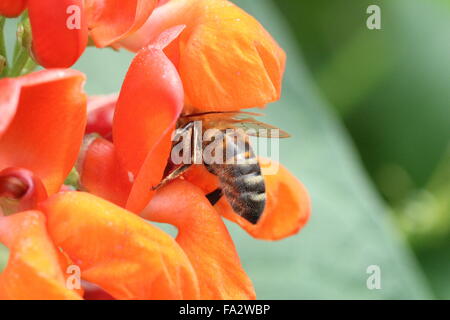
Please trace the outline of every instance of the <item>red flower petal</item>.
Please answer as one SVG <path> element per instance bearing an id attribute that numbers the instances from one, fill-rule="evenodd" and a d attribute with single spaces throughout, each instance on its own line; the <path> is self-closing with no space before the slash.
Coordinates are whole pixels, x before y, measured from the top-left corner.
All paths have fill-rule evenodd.
<path id="1" fill-rule="evenodd" d="M 0 15 L 2 15 L 8 17 L 16 17 L 20 15 L 25 8 L 27 0 L 3 0 L 1 1 L 0 2 Z"/>
<path id="2" fill-rule="evenodd" d="M 72 70 L 59 70 L 55 69 L 36 72 L 19 78 L 0 80 L 0 114 L 6 114 L 7 121 L 0 120 L 0 169 L 11 167 L 19 167 L 29 169 L 42 180 L 49 194 L 57 192 L 74 164 L 80 147 L 84 131 L 86 119 L 86 98 L 82 88 L 85 78 L 82 73 Z"/>
<path id="3" fill-rule="evenodd" d="M 163 52 L 162 47 L 179 34 L 181 28 L 177 27 L 167 31 L 154 44 L 144 48 L 138 52 L 131 65 L 124 81 L 116 107 L 113 125 L 113 139 L 118 157 L 122 164 L 140 183 L 133 187 L 130 202 L 127 208 L 136 212 L 144 208 L 151 196 L 150 188 L 161 180 L 170 153 L 171 133 L 183 107 L 183 90 L 181 81 L 174 66 Z M 138 177 L 144 175 L 146 179 Z"/>
<path id="4" fill-rule="evenodd" d="M 154 221 L 173 224 L 178 228 L 179 232 L 176 240 L 186 253 L 195 269 L 199 280 L 201 299 L 255 299 L 255 294 L 253 285 L 243 269 L 231 238 L 223 222 L 220 217 L 204 196 L 202 191 L 186 181 L 177 180 L 159 190 L 143 213 L 144 217 Z"/>
<path id="5" fill-rule="evenodd" d="M 88 41 L 86 17 L 85 17 L 83 0 L 28 0 L 28 8 L 33 39 L 32 44 L 33 53 L 38 63 L 47 68 L 53 68 L 57 67 L 66 68 L 72 66 L 78 59 L 84 51 Z"/>

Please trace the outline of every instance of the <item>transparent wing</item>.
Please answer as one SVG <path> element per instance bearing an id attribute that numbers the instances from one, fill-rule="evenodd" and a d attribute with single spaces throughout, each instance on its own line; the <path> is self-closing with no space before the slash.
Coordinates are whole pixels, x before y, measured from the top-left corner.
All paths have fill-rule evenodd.
<path id="1" fill-rule="evenodd" d="M 244 130 L 247 135 L 251 136 L 267 138 L 288 138 L 291 136 L 286 131 L 282 130 L 277 127 L 267 124 L 252 118 L 248 118 L 240 120 L 233 123 L 233 128 L 240 128 Z"/>
<path id="2" fill-rule="evenodd" d="M 193 114 L 183 117 L 192 121 L 196 121 L 200 120 L 207 124 L 207 126 L 213 128 L 221 130 L 232 129 L 236 128 L 243 129 L 247 135 L 251 136 L 267 138 L 287 138 L 291 136 L 287 132 L 269 124 L 256 120 L 251 116 L 259 116 L 263 114 L 247 112 L 208 112 L 206 113 Z"/>
<path id="3" fill-rule="evenodd" d="M 192 118 L 228 118 L 232 117 L 235 118 L 249 116 L 262 116 L 265 114 L 259 113 L 250 112 L 238 111 L 213 111 L 209 112 L 199 113 L 184 115 L 182 117 L 191 119 Z"/>

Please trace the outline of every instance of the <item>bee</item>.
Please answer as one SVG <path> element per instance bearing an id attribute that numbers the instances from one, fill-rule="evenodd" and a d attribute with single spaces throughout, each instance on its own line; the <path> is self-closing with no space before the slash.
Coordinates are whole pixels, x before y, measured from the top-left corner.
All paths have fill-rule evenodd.
<path id="1" fill-rule="evenodd" d="M 252 116 L 260 116 L 261 114 L 246 112 L 206 112 L 181 116 L 178 120 L 176 134 L 190 136 L 193 149 L 199 135 L 204 138 L 206 130 L 213 129 L 208 132 L 214 132 L 214 138 L 201 139 L 201 151 L 212 150 L 211 154 L 215 159 L 219 158 L 223 161 L 209 161 L 205 158 L 201 161 L 209 172 L 215 175 L 219 178 L 220 187 L 206 196 L 213 206 L 224 194 L 230 205 L 236 213 L 254 225 L 258 222 L 264 210 L 266 202 L 266 191 L 264 179 L 257 159 L 249 140 L 249 136 L 268 138 L 286 138 L 291 136 L 287 133 L 274 126 L 256 120 Z M 186 164 L 181 164 L 173 170 L 174 164 L 169 161 L 164 178 L 160 184 L 152 189 L 157 189 L 168 182 L 178 177 L 191 167 L 192 162 L 198 163 L 191 151 L 189 157 L 194 160 Z M 202 123 L 200 133 L 196 128 L 195 123 Z"/>

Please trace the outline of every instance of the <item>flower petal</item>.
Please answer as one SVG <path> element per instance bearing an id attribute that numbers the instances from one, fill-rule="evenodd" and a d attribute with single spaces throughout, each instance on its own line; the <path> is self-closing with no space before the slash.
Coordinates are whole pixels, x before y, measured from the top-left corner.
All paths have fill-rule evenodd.
<path id="1" fill-rule="evenodd" d="M 83 148 L 77 166 L 78 171 L 81 177 L 81 184 L 84 190 L 114 203 L 120 206 L 124 207 L 128 198 L 132 183 L 126 171 L 121 166 L 115 152 L 114 145 L 110 142 L 101 138 L 90 140 Z"/>
<path id="2" fill-rule="evenodd" d="M 133 175 L 138 183 L 134 185 L 127 208 L 136 212 L 142 210 L 150 199 L 152 186 L 157 184 L 161 179 L 169 156 L 171 143 L 171 134 L 183 107 L 183 87 L 176 69 L 164 53 L 161 48 L 175 38 L 181 31 L 180 27 L 176 27 L 163 33 L 154 44 L 139 50 L 129 69 L 122 87 L 116 107 L 113 124 L 113 139 L 118 157 L 123 167 Z"/>
<path id="3" fill-rule="evenodd" d="M 8 17 L 16 17 L 20 15 L 25 8 L 26 4 L 26 0 L 2 0 L 0 3 L 0 15 Z"/>
<path id="4" fill-rule="evenodd" d="M 180 38 L 178 62 L 173 61 L 177 66 L 184 86 L 186 97 L 186 106 L 184 113 L 189 113 L 205 111 L 228 111 L 256 107 L 261 107 L 268 103 L 278 100 L 280 96 L 282 76 L 285 68 L 285 54 L 266 30 L 251 16 L 230 2 L 222 0 L 172 0 L 157 8 L 143 27 L 120 44 L 134 52 L 157 36 L 161 31 L 173 26 L 183 24 L 187 26 Z"/>
<path id="5" fill-rule="evenodd" d="M 8 128 L 13 119 L 16 114 L 18 103 L 18 98 L 20 95 L 20 83 L 15 79 L 5 78 L 0 80 L 0 138 L 5 132 Z"/>
<path id="6" fill-rule="evenodd" d="M 16 300 L 21 299 L 31 300 L 38 299 L 80 299 L 79 295 L 65 287 L 65 280 L 59 264 L 57 252 L 47 235 L 45 217 L 41 212 L 35 211 L 27 211 L 0 218 L 0 241 L 6 245 L 10 251 L 10 255 L 8 263 L 5 269 L 0 275 L 0 299 L 12 299 Z"/>
<path id="7" fill-rule="evenodd" d="M 172 144 L 171 138 L 172 130 L 169 130 L 160 140 L 156 146 L 149 152 L 144 163 L 141 168 L 134 182 L 126 204 L 126 208 L 131 211 L 137 213 L 144 209 L 155 193 L 152 188 L 157 185 L 162 180 L 167 161 L 169 157 Z"/>
<path id="8" fill-rule="evenodd" d="M 117 0 L 86 0 L 86 6 L 88 14 L 89 26 L 91 36 L 95 43 L 99 47 L 104 47 L 113 43 L 128 35 L 142 26 L 155 8 L 158 2 L 157 0 L 133 0 L 129 1 Z"/>
<path id="9" fill-rule="evenodd" d="M 158 144 L 160 140 L 168 131 L 172 129 L 183 107 L 183 87 L 177 72 L 173 65 L 159 48 L 147 47 L 140 50 L 133 60 L 123 83 L 116 107 L 113 125 L 113 139 L 116 146 L 118 155 L 126 169 L 137 175 L 149 152 Z"/>
<path id="10" fill-rule="evenodd" d="M 277 240 L 282 239 L 297 233 L 307 222 L 309 218 L 311 208 L 310 199 L 305 188 L 298 179 L 291 174 L 285 167 L 274 161 L 260 158 L 260 165 L 265 179 L 266 189 L 266 206 L 262 216 L 255 226 L 234 212 L 226 198 L 224 196 L 214 207 L 226 218 L 236 223 L 249 233 L 252 237 L 267 240 Z M 208 172 L 204 166 L 198 166 L 187 172 L 184 176 L 187 180 L 193 183 L 201 188 L 205 194 L 213 191 L 220 186 L 217 177 Z M 275 174 L 266 174 L 267 169 L 272 168 L 279 168 Z"/>
<path id="11" fill-rule="evenodd" d="M 19 78 L 0 80 L 0 114 L 5 109 L 9 119 L 7 123 L 0 124 L 0 169 L 8 167 L 19 167 L 29 169 L 42 180 L 49 194 L 57 192 L 74 164 L 81 144 L 86 122 L 86 98 L 82 88 L 85 78 L 83 74 L 74 70 L 61 70 L 56 69 L 39 71 Z M 3 92 L 7 92 L 7 98 L 3 99 Z"/>
<path id="12" fill-rule="evenodd" d="M 186 253 L 195 269 L 199 280 L 201 299 L 255 299 L 255 294 L 253 285 L 243 269 L 234 245 L 225 225 L 220 217 L 204 196 L 202 191 L 188 182 L 181 180 L 177 180 L 160 189 L 142 214 L 146 218 L 154 221 L 173 224 L 178 228 L 179 232 L 176 240 Z"/>
<path id="13" fill-rule="evenodd" d="M 88 37 L 87 32 L 88 32 L 84 8 L 83 0 L 28 0 L 28 8 L 32 33 L 32 48 L 34 56 L 38 63 L 47 68 L 67 68 L 73 65 L 78 59 L 84 51 L 87 44 Z"/>
<path id="14" fill-rule="evenodd" d="M 63 249 L 68 255 L 80 268 L 82 272 L 82 278 L 99 286 L 114 297 L 120 299 L 196 299 L 198 294 L 198 284 L 193 268 L 185 254 L 172 237 L 155 227 L 147 223 L 138 216 L 96 196 L 80 192 L 67 192 L 52 196 L 47 201 L 43 203 L 42 208 L 48 218 L 48 227 L 49 233 L 55 244 Z"/>

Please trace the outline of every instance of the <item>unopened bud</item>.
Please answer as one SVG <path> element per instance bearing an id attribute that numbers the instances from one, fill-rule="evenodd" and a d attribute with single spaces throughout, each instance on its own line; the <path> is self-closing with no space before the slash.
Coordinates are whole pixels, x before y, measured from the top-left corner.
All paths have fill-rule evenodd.
<path id="1" fill-rule="evenodd" d="M 30 22 L 28 17 L 24 19 L 18 24 L 17 33 L 17 35 L 18 43 L 22 45 L 22 47 L 26 49 L 27 50 L 31 51 L 32 35 Z"/>

